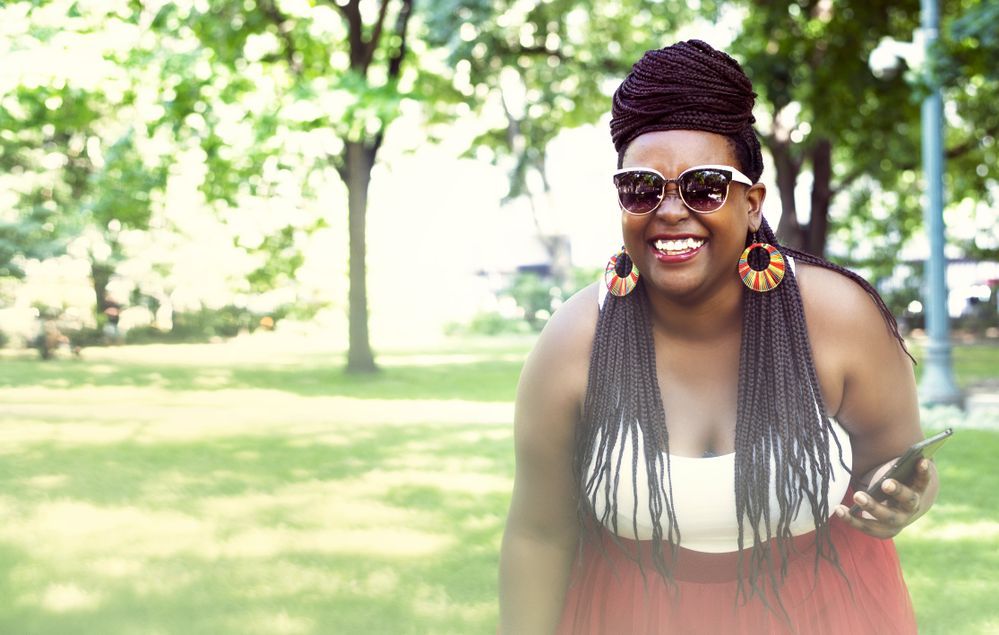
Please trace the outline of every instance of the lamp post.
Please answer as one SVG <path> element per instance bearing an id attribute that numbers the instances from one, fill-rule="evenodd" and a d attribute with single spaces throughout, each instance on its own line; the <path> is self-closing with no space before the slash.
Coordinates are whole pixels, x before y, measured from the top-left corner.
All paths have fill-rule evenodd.
<path id="1" fill-rule="evenodd" d="M 921 109 L 922 133 L 922 156 L 924 176 L 926 183 L 926 197 L 924 205 L 924 220 L 929 236 L 930 252 L 925 271 L 924 290 L 927 309 L 925 315 L 929 339 L 926 350 L 925 365 L 919 387 L 920 401 L 926 404 L 961 404 L 962 398 L 953 378 L 947 299 L 945 243 L 945 227 L 943 218 L 943 108 L 938 76 L 930 69 L 927 75 L 931 90 L 923 101 Z M 921 18 L 922 42 L 926 59 L 931 55 L 939 31 L 939 14 L 937 0 L 921 0 Z"/>
<path id="2" fill-rule="evenodd" d="M 914 41 L 910 43 L 884 39 L 871 54 L 869 64 L 876 76 L 881 76 L 895 69 L 903 58 L 911 68 L 921 67 L 930 90 L 921 107 L 922 160 L 926 191 L 924 202 L 924 221 L 928 234 L 930 251 L 925 270 L 923 290 L 928 341 L 919 391 L 920 402 L 925 405 L 962 404 L 963 398 L 953 378 L 946 280 L 945 229 L 943 218 L 943 117 L 942 98 L 938 77 L 927 62 L 933 52 L 933 46 L 939 35 L 939 13 L 937 0 L 921 0 L 921 27 L 914 35 Z"/>

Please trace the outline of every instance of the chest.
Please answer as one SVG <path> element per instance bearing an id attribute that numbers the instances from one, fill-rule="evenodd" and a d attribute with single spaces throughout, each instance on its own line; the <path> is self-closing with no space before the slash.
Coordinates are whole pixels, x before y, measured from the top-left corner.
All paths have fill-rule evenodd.
<path id="1" fill-rule="evenodd" d="M 719 455 L 734 452 L 738 396 L 740 380 L 746 382 L 773 381 L 770 377 L 759 377 L 748 371 L 740 378 L 741 331 L 706 342 L 689 342 L 658 334 L 654 336 L 657 378 L 663 402 L 672 453 L 682 456 L 701 457 L 707 454 Z M 834 350 L 825 350 L 825 343 L 821 342 L 812 349 L 814 363 L 825 405 L 830 416 L 836 416 L 842 401 L 844 380 Z"/>
<path id="2" fill-rule="evenodd" d="M 663 402 L 672 453 L 683 456 L 700 457 L 706 453 L 723 454 L 734 451 L 735 429 L 739 380 L 739 333 L 726 338 L 703 343 L 672 341 L 667 338 L 657 338 L 656 345 L 657 378 Z"/>

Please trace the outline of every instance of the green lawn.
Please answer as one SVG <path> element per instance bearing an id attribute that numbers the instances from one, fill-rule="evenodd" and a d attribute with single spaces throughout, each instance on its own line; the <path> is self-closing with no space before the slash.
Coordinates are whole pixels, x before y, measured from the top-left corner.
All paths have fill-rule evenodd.
<path id="1" fill-rule="evenodd" d="M 7 356 L 0 365 L 0 634 L 163 634 L 490 633 L 496 626 L 496 561 L 512 476 L 511 402 L 527 340 L 459 342 L 432 350 L 397 351 L 382 357 L 386 370 L 375 378 L 355 379 L 340 372 L 341 357 L 303 346 L 293 351 L 265 343 L 138 348 L 86 351 L 83 359 L 48 362 Z M 923 633 L 985 633 L 999 630 L 994 598 L 999 592 L 999 514 L 994 501 L 999 482 L 993 467 L 999 432 L 962 429 L 937 458 L 945 489 L 935 510 L 897 540 Z M 956 351 L 961 381 L 999 376 L 999 347 Z"/>

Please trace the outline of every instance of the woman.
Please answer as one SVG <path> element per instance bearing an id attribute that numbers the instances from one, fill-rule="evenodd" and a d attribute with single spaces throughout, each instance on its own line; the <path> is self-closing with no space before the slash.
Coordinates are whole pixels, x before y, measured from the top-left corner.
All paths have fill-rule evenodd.
<path id="1" fill-rule="evenodd" d="M 621 207 L 623 250 L 610 260 L 605 281 L 581 291 L 555 313 L 525 365 L 518 390 L 515 427 L 517 464 L 514 491 L 501 555 L 501 633 L 914 633 L 914 615 L 890 538 L 930 508 L 937 490 L 936 470 L 924 459 L 910 483 L 888 480 L 883 504 L 860 492 L 921 436 L 912 366 L 893 319 L 874 290 L 855 275 L 815 257 L 779 246 L 763 217 L 762 159 L 751 112 L 755 95 L 739 64 L 696 39 L 646 53 L 614 95 L 611 129 L 621 169 L 613 176 Z M 856 503 L 863 512 L 853 516 L 847 506 Z"/>

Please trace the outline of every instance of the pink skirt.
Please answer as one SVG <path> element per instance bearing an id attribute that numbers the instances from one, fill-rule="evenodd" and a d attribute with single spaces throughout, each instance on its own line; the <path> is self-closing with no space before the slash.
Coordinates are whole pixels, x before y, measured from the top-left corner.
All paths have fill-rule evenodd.
<path id="1" fill-rule="evenodd" d="M 670 587 L 654 568 L 649 541 L 621 540 L 625 552 L 605 530 L 601 538 L 605 551 L 589 539 L 574 568 L 559 628 L 559 635 L 725 634 L 783 634 L 820 635 L 911 634 L 917 632 L 914 614 L 893 541 L 874 538 L 851 528 L 834 517 L 829 524 L 842 572 L 823 558 L 815 569 L 814 534 L 797 537 L 780 597 L 789 619 L 765 605 L 758 595 L 737 602 L 737 553 L 713 554 L 682 549 L 672 567 L 676 586 Z M 636 550 L 645 568 L 644 580 L 634 556 Z M 664 551 L 669 563 L 669 548 Z"/>

